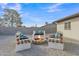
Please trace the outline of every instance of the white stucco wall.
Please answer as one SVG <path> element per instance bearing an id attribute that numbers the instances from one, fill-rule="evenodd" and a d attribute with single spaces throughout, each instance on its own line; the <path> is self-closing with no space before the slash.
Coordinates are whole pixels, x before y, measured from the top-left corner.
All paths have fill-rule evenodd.
<path id="1" fill-rule="evenodd" d="M 64 23 L 65 21 L 57 24 L 57 31 L 61 31 L 63 33 L 64 37 L 71 38 L 72 39 L 79 40 L 79 17 L 71 19 L 70 18 L 71 24 L 71 30 L 65 30 L 64 27 Z M 68 21 L 69 21 L 69 20 L 68 19 Z"/>

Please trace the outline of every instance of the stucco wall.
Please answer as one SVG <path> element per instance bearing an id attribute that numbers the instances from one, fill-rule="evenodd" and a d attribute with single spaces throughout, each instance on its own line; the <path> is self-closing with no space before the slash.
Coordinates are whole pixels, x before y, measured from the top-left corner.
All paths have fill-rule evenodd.
<path id="1" fill-rule="evenodd" d="M 71 38 L 72 39 L 79 40 L 79 17 L 75 17 L 77 18 L 70 19 L 71 23 L 71 30 L 65 30 L 64 27 L 64 22 L 66 21 L 58 23 L 57 26 L 57 31 L 61 31 L 63 33 L 64 37 Z M 68 19 L 68 21 L 69 21 L 69 20 Z"/>

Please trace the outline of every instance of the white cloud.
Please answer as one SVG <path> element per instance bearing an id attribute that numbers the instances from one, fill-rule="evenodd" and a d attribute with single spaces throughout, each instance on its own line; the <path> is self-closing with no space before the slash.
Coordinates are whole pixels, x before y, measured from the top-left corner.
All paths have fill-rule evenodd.
<path id="1" fill-rule="evenodd" d="M 34 24 L 36 23 L 27 24 L 23 23 L 22 25 L 28 27 L 35 27 L 37 25 L 37 27 L 40 27 L 44 25 L 44 24 Z"/>
<path id="2" fill-rule="evenodd" d="M 21 9 L 21 4 L 17 3 L 16 2 L 14 6 L 8 5 L 8 3 L 0 3 L 0 5 L 2 9 L 7 8 L 14 9 L 20 12 L 22 8 Z"/>
<path id="3" fill-rule="evenodd" d="M 44 25 L 43 21 L 45 20 L 41 17 L 36 15 L 31 14 L 27 12 L 28 13 L 24 13 L 20 16 L 22 17 L 23 25 L 28 26 L 26 27 L 31 26 L 35 26 L 36 23 L 39 28 L 41 26 Z M 28 22 L 25 22 L 26 21 Z M 31 22 L 30 23 L 30 21 L 31 21 Z"/>
<path id="4" fill-rule="evenodd" d="M 28 13 L 24 13 L 20 15 L 22 16 L 20 17 L 27 18 L 33 22 L 38 22 L 42 21 L 42 17 L 36 15 L 36 16 L 27 12 Z"/>
<path id="5" fill-rule="evenodd" d="M 55 12 L 60 11 L 62 10 L 58 7 L 64 3 L 56 3 L 58 4 L 53 4 L 50 6 L 43 8 L 44 9 L 48 11 L 46 12 Z"/>
<path id="6" fill-rule="evenodd" d="M 21 11 L 22 7 L 21 9 L 21 4 L 17 3 L 15 3 L 15 6 L 11 7 L 13 6 L 8 6 L 9 8 L 14 9 L 18 11 Z"/>
<path id="7" fill-rule="evenodd" d="M 51 13 L 55 12 L 60 11 L 62 10 L 60 9 L 53 8 L 55 9 L 50 9 L 46 12 L 53 12 Z"/>
<path id="8" fill-rule="evenodd" d="M 31 18 L 29 19 L 35 22 L 41 22 L 42 20 L 43 19 L 37 16 L 32 16 L 28 17 Z"/>
<path id="9" fill-rule="evenodd" d="M 24 17 L 27 16 L 25 17 L 29 16 L 29 13 L 25 13 L 27 12 L 23 13 L 22 12 L 21 17 Z"/>
<path id="10" fill-rule="evenodd" d="M 21 9 L 21 4 L 17 3 L 16 2 L 14 6 L 12 6 L 8 5 L 7 7 L 11 9 L 14 9 L 18 11 L 19 12 L 20 12 L 22 8 Z"/>
<path id="11" fill-rule="evenodd" d="M 57 8 L 61 5 L 63 4 L 61 3 L 57 3 L 59 4 L 55 4 L 47 8 L 51 9 L 56 8 Z"/>
<path id="12" fill-rule="evenodd" d="M 16 2 L 15 6 L 16 4 L 15 9 L 19 11 L 19 10 L 23 9 L 21 8 L 21 4 L 17 4 Z"/>
<path id="13" fill-rule="evenodd" d="M 9 3 L 0 3 L 1 8 L 3 9 L 8 6 L 6 5 Z"/>

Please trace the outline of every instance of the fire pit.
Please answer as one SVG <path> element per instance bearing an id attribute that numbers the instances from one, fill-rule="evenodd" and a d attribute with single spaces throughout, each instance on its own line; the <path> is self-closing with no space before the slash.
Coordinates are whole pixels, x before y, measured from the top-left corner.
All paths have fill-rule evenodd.
<path id="1" fill-rule="evenodd" d="M 40 44 L 45 42 L 45 31 L 43 30 L 35 30 L 37 31 L 33 31 L 33 43 Z"/>

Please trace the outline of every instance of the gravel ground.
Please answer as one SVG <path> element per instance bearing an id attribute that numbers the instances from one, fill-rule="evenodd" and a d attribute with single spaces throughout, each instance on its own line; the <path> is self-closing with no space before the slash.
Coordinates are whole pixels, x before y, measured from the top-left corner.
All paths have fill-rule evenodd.
<path id="1" fill-rule="evenodd" d="M 79 54 L 79 42 L 77 41 L 76 41 L 65 39 L 64 47 L 64 51 L 60 50 L 52 49 L 48 48 L 47 44 L 38 45 L 32 44 L 32 48 L 27 50 L 21 51 L 16 53 L 15 50 L 15 46 L 16 48 L 15 43 L 15 36 L 0 36 L 0 56 L 78 56 Z"/>

